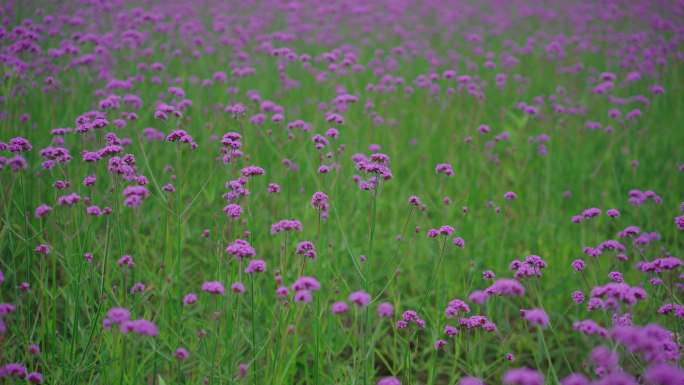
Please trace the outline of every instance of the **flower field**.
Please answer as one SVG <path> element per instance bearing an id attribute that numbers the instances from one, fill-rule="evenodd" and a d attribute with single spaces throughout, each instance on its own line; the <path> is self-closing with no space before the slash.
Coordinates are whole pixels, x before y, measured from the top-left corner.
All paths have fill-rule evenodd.
<path id="1" fill-rule="evenodd" d="M 2 2 L 0 11 L 0 384 L 415 385 L 683 385 L 684 343 L 684 189 L 684 0 L 329 0 L 169 0 L 28 0 Z"/>

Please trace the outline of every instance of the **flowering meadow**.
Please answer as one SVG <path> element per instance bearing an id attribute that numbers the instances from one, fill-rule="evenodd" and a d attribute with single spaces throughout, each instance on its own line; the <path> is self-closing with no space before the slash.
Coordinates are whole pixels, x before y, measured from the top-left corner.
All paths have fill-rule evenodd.
<path id="1" fill-rule="evenodd" d="M 197 0 L 6 0 L 0 6 L 0 384 L 482 385 L 684 385 L 684 139 L 684 0 Z"/>

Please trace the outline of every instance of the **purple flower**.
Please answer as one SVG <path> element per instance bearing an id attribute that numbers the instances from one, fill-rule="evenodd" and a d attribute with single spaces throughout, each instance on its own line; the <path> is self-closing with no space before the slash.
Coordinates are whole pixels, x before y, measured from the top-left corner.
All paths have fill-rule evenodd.
<path id="1" fill-rule="evenodd" d="M 120 326 L 120 330 L 123 334 L 127 334 L 131 332 L 144 336 L 156 337 L 159 333 L 157 326 L 152 322 L 147 320 L 141 319 L 136 320 L 131 320 L 123 322 Z"/>
<path id="2" fill-rule="evenodd" d="M 463 377 L 459 380 L 458 385 L 485 385 L 484 381 L 481 379 L 476 377 L 472 377 L 466 376 L 468 377 Z"/>
<path id="3" fill-rule="evenodd" d="M 197 295 L 194 293 L 189 293 L 185 295 L 183 299 L 183 304 L 186 305 L 191 305 L 196 303 L 198 299 Z"/>
<path id="4" fill-rule="evenodd" d="M 240 282 L 236 282 L 231 285 L 231 290 L 232 292 L 237 294 L 241 294 L 245 292 L 245 288 L 243 284 Z"/>
<path id="5" fill-rule="evenodd" d="M 458 334 L 458 330 L 456 327 L 449 325 L 445 325 L 444 330 L 444 334 L 449 337 L 452 337 Z"/>
<path id="6" fill-rule="evenodd" d="M 440 350 L 444 348 L 447 344 L 447 341 L 442 339 L 439 339 L 435 341 L 434 346 L 435 350 Z"/>
<path id="7" fill-rule="evenodd" d="M 298 278 L 292 286 L 293 291 L 311 290 L 315 291 L 320 290 L 321 287 L 319 282 L 315 278 L 306 276 L 301 276 L 303 277 Z"/>
<path id="8" fill-rule="evenodd" d="M 525 293 L 525 288 L 517 281 L 512 279 L 508 279 L 504 278 L 496 281 L 490 287 L 485 290 L 485 293 L 490 296 L 494 295 L 505 296 L 523 296 Z"/>
<path id="9" fill-rule="evenodd" d="M 676 366 L 663 363 L 649 366 L 644 373 L 644 379 L 647 384 L 652 385 L 678 385 L 684 383 L 684 371 L 680 368 Z"/>
<path id="10" fill-rule="evenodd" d="M 4 367 L 0 367 L 0 374 L 8 375 L 17 377 L 23 379 L 27 377 L 27 371 L 26 367 L 18 363 L 8 363 Z"/>
<path id="11" fill-rule="evenodd" d="M 347 312 L 349 308 L 346 302 L 342 301 L 338 301 L 338 302 L 333 303 L 331 307 L 331 310 L 333 314 L 342 314 Z"/>
<path id="12" fill-rule="evenodd" d="M 442 163 L 436 165 L 435 169 L 437 173 L 441 173 L 445 175 L 450 177 L 454 175 L 454 172 L 452 167 L 451 164 L 447 163 Z"/>
<path id="13" fill-rule="evenodd" d="M 311 291 L 307 290 L 300 290 L 295 293 L 294 300 L 295 302 L 306 303 L 310 303 L 313 299 Z"/>
<path id="14" fill-rule="evenodd" d="M 609 370 L 611 370 L 618 367 L 620 363 L 620 357 L 618 353 L 605 346 L 596 346 L 591 352 L 590 357 L 590 361 L 594 366 L 599 367 L 599 366 Z"/>
<path id="15" fill-rule="evenodd" d="M 515 192 L 509 191 L 504 194 L 504 199 L 509 200 L 513 200 L 517 199 L 517 195 Z"/>
<path id="16" fill-rule="evenodd" d="M 572 267 L 574 271 L 580 272 L 584 270 L 585 268 L 585 263 L 584 261 L 580 259 L 575 259 L 571 264 Z"/>
<path id="17" fill-rule="evenodd" d="M 204 292 L 217 295 L 224 295 L 225 290 L 223 285 L 221 282 L 215 281 L 208 281 L 203 283 L 201 288 Z"/>
<path id="18" fill-rule="evenodd" d="M 350 294 L 348 300 L 359 307 L 365 307 L 371 302 L 371 298 L 370 294 L 367 293 L 362 291 L 357 291 Z"/>
<path id="19" fill-rule="evenodd" d="M 601 214 L 601 210 L 597 208 L 587 208 L 589 209 L 585 209 L 582 213 L 582 217 L 585 219 L 588 219 L 596 217 L 600 215 Z"/>
<path id="20" fill-rule="evenodd" d="M 482 304 L 486 302 L 489 297 L 489 295 L 484 291 L 480 291 L 478 290 L 473 292 L 469 295 L 468 300 L 476 304 Z"/>
<path id="21" fill-rule="evenodd" d="M 51 249 L 49 245 L 45 244 L 40 244 L 35 247 L 34 251 L 39 254 L 47 255 L 50 253 Z"/>
<path id="22" fill-rule="evenodd" d="M 454 299 L 449 302 L 446 308 L 445 313 L 447 319 L 453 318 L 460 312 L 466 313 L 470 312 L 469 306 L 463 301 L 459 299 Z"/>
<path id="23" fill-rule="evenodd" d="M 585 298 L 584 294 L 580 291 L 576 290 L 578 291 L 574 291 L 571 295 L 572 300 L 577 304 L 579 304 L 583 303 Z"/>
<path id="24" fill-rule="evenodd" d="M 544 310 L 536 308 L 534 309 L 521 309 L 520 312 L 522 317 L 532 325 L 541 327 L 543 329 L 547 328 L 549 324 L 549 320 L 548 316 Z"/>
<path id="25" fill-rule="evenodd" d="M 583 375 L 578 373 L 573 373 L 568 376 L 562 379 L 561 381 L 561 385 L 590 385 L 590 381 Z"/>
<path id="26" fill-rule="evenodd" d="M 106 319 L 107 319 L 113 324 L 120 324 L 130 319 L 130 310 L 123 308 L 111 308 L 107 313 Z"/>
<path id="27" fill-rule="evenodd" d="M 240 260 L 247 257 L 252 257 L 256 255 L 255 249 L 246 241 L 241 239 L 238 239 L 233 242 L 227 246 L 226 251 L 228 253 Z"/>
<path id="28" fill-rule="evenodd" d="M 42 384 L 44 379 L 43 378 L 42 374 L 38 372 L 30 372 L 26 377 L 27 381 L 33 384 Z"/>
<path id="29" fill-rule="evenodd" d="M 36 344 L 31 344 L 28 350 L 31 355 L 35 356 L 40 354 L 40 347 Z"/>
<path id="30" fill-rule="evenodd" d="M 176 349 L 176 350 L 174 353 L 174 357 L 179 361 L 183 361 L 187 359 L 189 355 L 188 351 L 184 348 L 180 347 Z"/>
<path id="31" fill-rule="evenodd" d="M 675 223 L 678 229 L 684 231 L 684 214 L 683 216 L 679 216 L 675 218 Z"/>
<path id="32" fill-rule="evenodd" d="M 131 268 L 135 266 L 134 261 L 132 256 L 128 255 L 124 255 L 117 261 L 117 265 L 120 267 L 126 267 Z"/>
<path id="33" fill-rule="evenodd" d="M 291 220 L 285 219 L 271 225 L 271 234 L 274 235 L 284 231 L 302 231 L 303 227 L 301 222 L 297 220 Z"/>
<path id="34" fill-rule="evenodd" d="M 305 256 L 313 260 L 315 260 L 317 255 L 316 252 L 315 247 L 313 243 L 309 241 L 303 241 L 299 243 L 298 244 L 296 248 L 296 254 L 300 255 Z"/>
<path id="35" fill-rule="evenodd" d="M 378 381 L 376 385 L 401 385 L 401 383 L 399 379 L 395 377 L 384 377 Z"/>
<path id="36" fill-rule="evenodd" d="M 223 210 L 226 215 L 233 219 L 241 218 L 240 217 L 243 211 L 241 206 L 237 204 L 227 204 L 229 205 L 225 206 Z"/>
<path id="37" fill-rule="evenodd" d="M 622 274 L 619 272 L 613 271 L 608 274 L 609 279 L 614 282 L 618 283 L 622 283 L 624 280 Z"/>
<path id="38" fill-rule="evenodd" d="M 386 318 L 393 317 L 394 313 L 394 309 L 393 305 L 387 302 L 383 302 L 378 305 L 377 309 L 377 313 L 379 317 Z"/>
<path id="39" fill-rule="evenodd" d="M 511 369 L 504 373 L 502 380 L 503 384 L 508 385 L 544 385 L 544 377 L 542 374 L 535 370 L 527 368 L 515 368 Z"/>
<path id="40" fill-rule="evenodd" d="M 139 282 L 133 285 L 130 290 L 130 294 L 143 293 L 145 290 L 145 286 L 143 283 Z"/>
<path id="41" fill-rule="evenodd" d="M 46 216 L 51 212 L 52 212 L 52 208 L 49 206 L 44 204 L 40 204 L 35 210 L 34 214 L 36 218 L 42 218 Z"/>
<path id="42" fill-rule="evenodd" d="M 266 271 L 266 262 L 262 260 L 255 259 L 250 261 L 248 265 L 245 269 L 245 273 L 249 274 L 258 273 Z"/>

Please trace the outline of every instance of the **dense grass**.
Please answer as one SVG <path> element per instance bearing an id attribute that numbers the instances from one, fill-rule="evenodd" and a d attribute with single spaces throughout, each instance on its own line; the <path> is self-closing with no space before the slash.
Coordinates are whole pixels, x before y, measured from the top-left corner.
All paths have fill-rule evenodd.
<path id="1" fill-rule="evenodd" d="M 15 173 L 5 161 L 0 172 L 0 272 L 0 302 L 13 303 L 17 311 L 0 316 L 7 330 L 0 334 L 0 365 L 16 362 L 42 374 L 48 384 L 374 384 L 384 377 L 395 376 L 405 384 L 454 384 L 467 375 L 495 385 L 510 368 L 535 367 L 551 385 L 572 373 L 582 373 L 600 384 L 625 371 L 642 383 L 662 384 L 641 375 L 658 362 L 628 351 L 612 334 L 629 316 L 635 326 L 656 323 L 672 332 L 675 343 L 682 343 L 682 318 L 655 312 L 667 302 L 682 306 L 681 266 L 658 274 L 664 284 L 652 285 L 636 263 L 680 254 L 682 249 L 681 226 L 675 224 L 684 195 L 684 105 L 682 53 L 682 6 L 663 2 L 615 2 L 622 15 L 612 19 L 602 2 L 551 2 L 542 9 L 557 12 L 556 17 L 528 13 L 532 2 L 431 2 L 404 4 L 390 1 L 344 7 L 307 1 L 294 13 L 278 2 L 226 4 L 215 2 L 160 4 L 130 1 L 111 8 L 74 2 L 20 2 L 3 6 L 3 52 L 13 60 L 4 60 L 1 142 L 23 136 L 33 147 L 22 153 L 28 167 Z M 136 174 L 146 176 L 149 195 L 138 208 L 125 205 L 124 189 L 137 183 L 107 171 L 108 155 L 96 162 L 82 161 L 82 152 L 103 149 L 109 132 L 124 140 L 120 155 L 133 154 Z M 510 262 L 537 254 L 547 263 L 540 277 L 523 279 L 524 297 L 492 296 L 482 305 L 468 300 L 470 293 L 490 287 L 482 272 L 492 270 L 498 278 L 513 278 Z M 576 305 L 569 295 L 580 289 L 589 300 L 591 288 L 609 283 L 610 271 L 622 272 L 626 284 L 645 288 L 648 298 L 633 305 L 589 311 L 586 303 Z M 361 174 L 351 156 L 370 153 L 371 143 L 390 158 L 391 179 L 379 181 L 376 188 L 363 192 L 352 179 Z M 159 329 L 153 338 L 102 327 L 108 311 L 116 306 L 131 310 L 131 318 L 151 320 Z M 239 220 L 224 214 L 226 184 L 250 164 L 265 168 L 265 175 L 246 178 L 250 194 L 233 201 L 243 209 Z M 265 273 L 245 274 L 248 260 L 239 261 L 225 250 L 237 238 L 247 239 L 267 266 Z M 18 38 L 10 32 L 29 18 L 40 28 L 37 53 L 11 51 Z M 329 68 L 323 55 L 346 45 L 363 70 L 343 74 Z M 50 134 L 54 128 L 75 128 L 78 116 L 98 109 L 106 115 L 108 125 L 84 133 Z M 497 325 L 496 333 L 462 328 L 456 337 L 444 337 L 444 325 L 458 326 L 458 318 L 481 314 Z M 249 89 L 283 108 L 283 122 L 249 123 L 264 105 L 250 100 Z M 295 303 L 292 285 L 300 276 L 313 276 L 322 284 L 310 303 Z M 612 238 L 624 243 L 629 261 L 619 262 L 612 250 L 595 259 L 582 252 Z M 46 171 L 39 151 L 48 146 L 66 147 L 74 159 Z M 631 224 L 659 235 L 659 240 L 640 246 L 616 235 Z M 229 132 L 240 132 L 242 157 L 223 162 L 221 138 Z M 122 102 L 120 108 L 102 109 L 99 101 L 112 95 L 136 94 L 144 103 L 138 110 Z M 181 128 L 198 145 L 145 138 L 147 126 L 168 135 Z M 572 329 L 574 321 L 592 319 L 612 333 L 610 337 L 588 336 Z M 619 353 L 619 370 L 603 365 L 589 353 L 602 344 Z M 551 320 L 546 328 L 535 327 L 521 317 L 520 309 L 542 308 Z M 160 102 L 178 106 L 183 98 L 193 102 L 179 117 L 154 118 Z M 312 56 L 310 66 L 269 54 L 274 46 Z M 469 303 L 470 314 L 445 319 L 446 304 L 457 297 Z M 427 325 L 399 330 L 397 323 L 405 310 L 415 310 Z M 282 219 L 301 220 L 303 231 L 271 234 L 271 225 Z M 631 189 L 654 190 L 662 202 L 628 203 Z M 72 41 L 81 53 L 51 59 L 47 50 Z M 656 53 L 636 64 L 620 65 L 628 48 Z M 319 151 L 311 139 L 335 126 L 340 135 Z M 328 218 L 311 206 L 312 194 L 321 191 L 329 197 Z M 606 93 L 592 93 L 604 71 L 615 75 L 614 87 Z M 295 254 L 296 244 L 305 240 L 315 243 L 316 260 Z M 212 295 L 200 289 L 204 281 L 222 281 L 226 295 Z M 373 297 L 367 308 L 353 305 L 347 297 L 358 290 Z M 632 82 L 624 80 L 640 63 L 651 61 L 654 67 Z M 603 213 L 575 224 L 570 218 L 593 206 Z M 146 34 L 138 46 L 128 45 L 123 35 L 132 29 Z M 74 192 L 81 197 L 76 206 L 60 207 L 58 197 Z M 139 76 L 129 89 L 106 88 L 114 80 Z M 427 229 L 454 226 L 454 235 L 429 238 Z M 661 31 L 652 27 L 655 14 L 679 27 Z M 137 5 L 160 19 L 134 23 Z M 246 115 L 237 119 L 224 109 L 239 102 L 247 107 Z M 93 65 L 73 65 L 74 57 L 96 52 Z M 345 93 L 359 99 L 342 109 L 332 100 Z M 111 215 L 92 216 L 85 211 L 88 206 L 111 207 Z M 394 315 L 385 319 L 376 313 L 382 302 L 393 304 Z M 332 315 L 330 306 L 340 300 L 350 304 L 347 313 Z M 62 25 L 66 15 L 81 15 L 85 25 Z M 118 129 L 113 123 L 127 111 L 138 115 Z M 286 127 L 298 118 L 310 124 L 311 132 Z M 434 171 L 438 163 L 453 164 L 453 177 Z M 78 41 L 78 32 L 98 35 L 99 44 Z M 571 262 L 582 257 L 588 264 L 584 273 L 573 271 Z M 566 57 L 553 57 L 549 43 L 563 44 Z M 196 304 L 184 307 L 182 298 L 191 291 L 200 297 Z M 286 87 L 279 76 L 279 64 L 287 78 L 298 81 L 298 87 Z M 255 74 L 239 78 L 232 70 L 250 65 Z M 42 219 L 33 214 L 41 203 L 54 209 Z M 452 69 L 472 80 L 446 79 L 443 72 Z M 124 254 L 134 257 L 132 269 L 116 265 Z M 330 111 L 344 116 L 344 124 L 325 121 Z M 415 79 L 433 73 L 438 76 L 420 88 Z M 516 107 L 521 101 L 538 109 L 533 115 Z M 566 41 L 570 36 L 593 45 L 594 50 Z M 245 284 L 243 295 L 230 292 L 234 281 Z M 486 68 L 486 52 L 492 52 L 497 68 Z M 566 74 L 562 69 L 582 62 L 583 70 Z M 184 361 L 173 356 L 180 346 L 190 353 Z M 623 34 L 645 33 L 643 41 L 633 42 Z M 53 76 L 58 85 L 44 91 L 46 76 Z M 168 87 L 181 87 L 186 96 L 174 98 Z M 380 84 L 398 84 L 392 92 L 377 91 Z M 227 81 L 210 80 L 217 71 L 227 72 Z M 91 188 L 81 182 L 89 174 L 98 178 Z M 517 57 L 517 65 L 504 66 L 506 54 Z M 289 296 L 277 298 L 277 287 L 289 287 Z M 495 85 L 498 73 L 509 76 L 504 86 Z M 49 255 L 35 252 L 39 244 L 50 245 Z M 137 66 L 164 63 L 161 72 Z M 135 282 L 146 285 L 142 293 L 130 293 Z M 287 42 L 267 33 L 290 32 Z M 423 202 L 418 208 L 407 202 L 413 194 Z M 607 116 L 612 107 L 622 111 L 620 119 Z M 268 193 L 268 183 L 278 183 L 280 193 Z M 621 211 L 616 219 L 605 215 L 610 207 Z M 62 191 L 53 186 L 57 180 L 70 182 Z M 465 239 L 462 249 L 451 242 L 454 236 Z M 433 345 L 442 338 L 449 342 L 442 350 Z M 40 346 L 40 354 L 29 353 L 31 343 Z M 477 132 L 483 123 L 491 128 L 490 134 Z M 517 193 L 517 200 L 503 199 L 508 191 Z M 587 128 L 587 122 L 600 122 L 600 129 Z M 56 22 L 45 23 L 45 14 L 55 15 Z M 18 71 L 14 57 L 28 64 Z M 321 164 L 332 167 L 329 173 L 319 173 Z M 653 85 L 663 85 L 665 93 L 653 92 Z M 625 118 L 638 107 L 641 117 Z M 662 38 L 673 42 L 665 53 Z M 493 141 L 505 131 L 510 139 Z M 555 107 L 578 108 L 575 114 Z M 233 46 L 220 44 L 226 35 Z M 286 168 L 284 158 L 298 166 Z M 168 182 L 176 191 L 163 191 Z"/>

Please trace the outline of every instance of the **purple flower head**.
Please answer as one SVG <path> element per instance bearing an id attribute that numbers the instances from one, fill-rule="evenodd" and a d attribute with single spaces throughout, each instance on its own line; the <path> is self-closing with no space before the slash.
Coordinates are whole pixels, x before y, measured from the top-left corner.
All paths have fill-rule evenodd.
<path id="1" fill-rule="evenodd" d="M 419 207 L 422 206 L 422 203 L 419 197 L 414 195 L 409 197 L 408 202 L 411 206 Z"/>
<path id="2" fill-rule="evenodd" d="M 331 306 L 331 310 L 333 314 L 342 314 L 347 312 L 349 308 L 346 302 L 342 301 L 334 302 Z"/>
<path id="3" fill-rule="evenodd" d="M 680 216 L 677 216 L 674 221 L 676 226 L 678 230 L 683 231 L 684 231 L 684 215 Z"/>
<path id="4" fill-rule="evenodd" d="M 52 208 L 49 206 L 44 204 L 40 204 L 35 210 L 34 214 L 36 218 L 42 218 L 46 216 L 51 212 L 52 212 Z"/>
<path id="5" fill-rule="evenodd" d="M 303 241 L 297 244 L 296 251 L 295 251 L 297 255 L 301 255 L 309 258 L 313 260 L 315 260 L 317 256 L 315 247 L 313 243 L 309 241 Z"/>
<path id="6" fill-rule="evenodd" d="M 257 166 L 248 166 L 241 169 L 241 175 L 245 177 L 250 177 L 264 175 L 266 171 L 262 168 Z"/>
<path id="7" fill-rule="evenodd" d="M 475 329 L 481 329 L 488 332 L 495 332 L 497 329 L 496 325 L 492 322 L 485 316 L 479 315 L 475 315 L 473 316 L 459 319 L 459 325 L 463 328 L 468 330 Z"/>
<path id="8" fill-rule="evenodd" d="M 527 368 L 515 368 L 511 369 L 504 373 L 502 380 L 503 384 L 508 385 L 544 385 L 544 376 L 539 372 L 535 370 Z"/>
<path id="9" fill-rule="evenodd" d="M 478 304 L 484 304 L 490 296 L 484 291 L 476 290 L 478 291 L 474 291 L 469 295 L 468 300 L 473 303 Z"/>
<path id="10" fill-rule="evenodd" d="M 446 308 L 445 313 L 447 319 L 453 318 L 460 312 L 466 313 L 470 312 L 470 307 L 463 301 L 459 299 L 454 299 L 449 302 Z"/>
<path id="11" fill-rule="evenodd" d="M 536 308 L 534 309 L 521 309 L 520 312 L 522 317 L 533 326 L 538 326 L 544 329 L 549 326 L 549 320 L 548 316 L 544 310 Z"/>
<path id="12" fill-rule="evenodd" d="M 218 281 L 207 281 L 202 284 L 201 289 L 201 290 L 207 293 L 218 295 L 224 295 L 225 291 L 224 287 L 222 283 Z"/>
<path id="13" fill-rule="evenodd" d="M 311 291 L 307 290 L 298 290 L 300 291 L 296 291 L 294 298 L 295 303 L 296 302 L 303 303 L 310 303 L 313 299 Z"/>
<path id="14" fill-rule="evenodd" d="M 509 200 L 513 200 L 517 199 L 517 195 L 515 192 L 509 191 L 504 194 L 504 199 Z"/>
<path id="15" fill-rule="evenodd" d="M 582 217 L 585 219 L 588 219 L 596 217 L 600 215 L 601 214 L 601 210 L 597 208 L 587 208 L 589 209 L 585 209 L 582 213 Z"/>
<path id="16" fill-rule="evenodd" d="M 465 376 L 467 377 L 463 377 L 459 380 L 458 385 L 486 385 L 484 381 L 482 379 L 475 377 Z"/>
<path id="17" fill-rule="evenodd" d="M 401 385 L 401 383 L 399 379 L 395 377 L 384 377 L 377 381 L 376 385 Z"/>
<path id="18" fill-rule="evenodd" d="M 577 290 L 578 291 L 574 291 L 571 295 L 572 300 L 577 304 L 580 304 L 584 302 L 585 297 L 583 293 L 581 291 Z"/>
<path id="19" fill-rule="evenodd" d="M 36 384 L 42 384 L 44 379 L 43 378 L 42 374 L 38 372 L 30 372 L 26 377 L 26 378 L 29 383 Z"/>
<path id="20" fill-rule="evenodd" d="M 271 225 L 271 234 L 273 235 L 277 234 L 281 232 L 290 231 L 302 231 L 303 227 L 301 222 L 297 220 L 291 220 L 285 219 L 275 223 Z"/>
<path id="21" fill-rule="evenodd" d="M 123 322 L 120 326 L 121 333 L 126 334 L 132 332 L 142 336 L 147 336 L 154 337 L 158 336 L 159 332 L 158 327 L 152 321 L 141 319 L 136 320 L 131 320 Z"/>
<path id="22" fill-rule="evenodd" d="M 644 373 L 643 377 L 646 383 L 650 385 L 676 385 L 684 383 L 684 371 L 678 366 L 662 363 L 649 366 Z"/>
<path id="23" fill-rule="evenodd" d="M 229 204 L 223 208 L 224 213 L 231 218 L 235 219 L 240 218 L 241 215 L 243 210 L 241 206 L 237 204 Z"/>
<path id="24" fill-rule="evenodd" d="M 176 350 L 174 353 L 174 357 L 179 361 L 183 361 L 187 359 L 189 355 L 189 352 L 184 348 L 180 347 L 176 349 Z"/>
<path id="25" fill-rule="evenodd" d="M 619 358 L 618 354 L 614 351 L 604 346 L 598 346 L 591 351 L 590 358 L 592 364 L 597 367 L 602 367 L 611 370 L 619 366 Z"/>
<path id="26" fill-rule="evenodd" d="M 250 261 L 248 265 L 245 269 L 245 273 L 249 274 L 258 273 L 266 271 L 266 262 L 262 260 L 254 259 Z"/>
<path id="27" fill-rule="evenodd" d="M 613 271 L 608 274 L 609 279 L 614 282 L 619 283 L 621 283 L 625 280 L 624 279 L 621 273 L 616 271 Z"/>
<path id="28" fill-rule="evenodd" d="M 584 375 L 577 373 L 573 373 L 568 376 L 562 379 L 561 381 L 561 385 L 590 385 L 590 381 Z"/>
<path id="29" fill-rule="evenodd" d="M 450 177 L 454 175 L 454 172 L 452 167 L 451 164 L 447 163 L 442 163 L 436 165 L 435 169 L 438 174 L 440 173 Z"/>
<path id="30" fill-rule="evenodd" d="M 233 242 L 227 246 L 226 251 L 229 254 L 240 260 L 244 258 L 252 257 L 256 255 L 255 249 L 245 240 L 238 239 Z"/>
<path id="31" fill-rule="evenodd" d="M 313 208 L 317 210 L 327 214 L 328 210 L 328 196 L 322 192 L 318 192 L 314 193 L 311 199 L 311 204 Z"/>
<path id="32" fill-rule="evenodd" d="M 648 363 L 661 363 L 671 361 L 677 362 L 680 356 L 677 348 L 677 344 L 674 339 L 674 333 L 656 324 L 649 324 L 644 327 L 624 325 L 626 326 L 619 325 L 610 330 L 609 335 L 611 339 L 625 347 L 630 352 L 640 357 Z"/>
<path id="33" fill-rule="evenodd" d="M 490 296 L 494 295 L 501 296 L 523 296 L 525 293 L 525 289 L 517 280 L 503 278 L 496 281 L 488 288 L 485 291 L 486 294 Z"/>
<path id="34" fill-rule="evenodd" d="M 321 287 L 319 282 L 315 278 L 306 276 L 301 276 L 303 277 L 298 278 L 292 286 L 292 289 L 297 292 L 302 290 L 315 291 L 320 290 Z"/>
<path id="35" fill-rule="evenodd" d="M 387 302 L 383 302 L 378 305 L 377 309 L 377 313 L 379 317 L 384 318 L 389 318 L 394 316 L 394 309 L 393 305 Z"/>
<path id="36" fill-rule="evenodd" d="M 445 325 L 444 330 L 444 334 L 449 337 L 452 337 L 458 334 L 458 330 L 456 327 L 449 325 Z"/>
<path id="37" fill-rule="evenodd" d="M 135 266 L 134 261 L 132 256 L 128 255 L 124 255 L 117 261 L 117 265 L 120 267 L 128 267 L 129 269 L 134 267 Z"/>
<path id="38" fill-rule="evenodd" d="M 113 324 L 120 324 L 130 319 L 130 310 L 123 308 L 111 308 L 107 313 L 106 319 L 107 319 Z"/>
<path id="39" fill-rule="evenodd" d="M 572 267 L 574 271 L 580 272 L 584 270 L 585 268 L 585 263 L 584 261 L 580 259 L 575 259 L 571 264 Z"/>
<path id="40" fill-rule="evenodd" d="M 439 233 L 442 235 L 449 236 L 453 234 L 454 232 L 455 231 L 453 227 L 448 225 L 444 225 L 439 228 Z"/>
<path id="41" fill-rule="evenodd" d="M 0 367 L 0 374 L 2 374 L 1 378 L 5 376 L 13 376 L 22 379 L 26 378 L 28 373 L 26 367 L 21 364 L 17 363 L 7 363 L 4 367 Z"/>
<path id="42" fill-rule="evenodd" d="M 237 294 L 241 294 L 245 292 L 245 286 L 240 282 L 234 282 L 231 286 L 231 290 L 232 292 Z"/>
<path id="43" fill-rule="evenodd" d="M 146 288 L 144 284 L 140 282 L 139 282 L 137 283 L 136 283 L 131 287 L 130 292 L 131 295 L 144 292 Z"/>
<path id="44" fill-rule="evenodd" d="M 352 303 L 359 307 L 366 307 L 371 302 L 371 298 L 370 294 L 367 293 L 362 291 L 357 291 L 350 294 L 348 300 Z"/>
<path id="45" fill-rule="evenodd" d="M 40 244 L 35 247 L 34 251 L 39 254 L 47 255 L 50 253 L 51 249 L 49 245 L 45 244 Z"/>
<path id="46" fill-rule="evenodd" d="M 197 295 L 194 293 L 189 293 L 185 295 L 183 299 L 183 304 L 187 306 L 187 305 L 191 305 L 196 303 L 198 299 Z"/>

